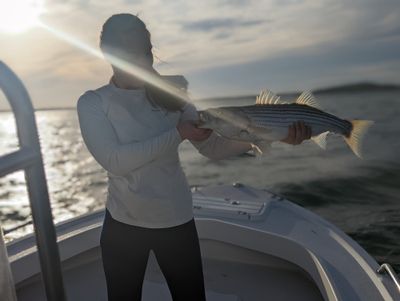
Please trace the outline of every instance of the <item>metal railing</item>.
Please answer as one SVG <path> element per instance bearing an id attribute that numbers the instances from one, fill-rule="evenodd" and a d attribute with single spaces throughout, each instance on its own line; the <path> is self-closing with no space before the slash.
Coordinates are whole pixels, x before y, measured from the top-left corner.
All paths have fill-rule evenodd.
<path id="1" fill-rule="evenodd" d="M 0 157 L 0 177 L 19 170 L 24 170 L 35 233 L 39 256 L 43 281 L 45 288 L 47 299 L 53 301 L 62 301 L 66 300 L 62 276 L 60 259 L 55 229 L 52 216 L 47 185 L 33 107 L 26 89 L 19 79 L 4 63 L 0 61 L 0 88 L 3 92 L 8 100 L 14 114 L 15 118 L 20 149 L 12 153 Z M 4 242 L 0 241 L 0 276 L 4 276 L 4 284 L 0 278 L 0 289 L 5 290 L 0 292 L 0 300 L 15 300 L 15 289 L 12 284 L 12 277 Z"/>
<path id="2" fill-rule="evenodd" d="M 386 271 L 391 278 L 394 283 L 399 291 L 400 293 L 400 282 L 394 270 L 391 265 L 387 263 L 383 263 L 377 270 L 377 273 L 382 274 Z"/>

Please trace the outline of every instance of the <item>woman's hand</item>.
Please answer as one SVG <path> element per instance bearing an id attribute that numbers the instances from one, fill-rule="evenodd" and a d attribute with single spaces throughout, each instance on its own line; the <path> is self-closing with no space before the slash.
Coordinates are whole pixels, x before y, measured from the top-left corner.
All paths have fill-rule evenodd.
<path id="1" fill-rule="evenodd" d="M 288 136 L 284 139 L 280 141 L 290 144 L 295 145 L 301 144 L 304 140 L 309 139 L 311 138 L 312 132 L 311 127 L 305 125 L 303 121 L 298 121 L 289 126 Z"/>
<path id="2" fill-rule="evenodd" d="M 176 126 L 182 138 L 182 140 L 187 139 L 195 141 L 202 141 L 206 139 L 211 135 L 212 131 L 212 129 L 208 129 L 198 128 L 196 126 L 196 121 L 190 120 L 186 120 L 181 122 Z"/>

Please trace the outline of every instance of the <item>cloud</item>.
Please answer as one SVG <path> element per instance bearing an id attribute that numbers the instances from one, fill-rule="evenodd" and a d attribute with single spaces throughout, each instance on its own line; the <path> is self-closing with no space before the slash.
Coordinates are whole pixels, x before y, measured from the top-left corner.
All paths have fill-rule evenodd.
<path id="1" fill-rule="evenodd" d="M 232 29 L 236 27 L 246 27 L 251 26 L 258 25 L 264 22 L 264 20 L 247 20 L 247 21 L 230 18 L 220 18 L 216 19 L 207 19 L 199 21 L 193 22 L 189 22 L 181 24 L 183 30 L 188 31 L 203 31 L 207 32 L 215 30 L 221 30 Z"/>
<path id="2" fill-rule="evenodd" d="M 318 46 L 286 51 L 269 58 L 221 67 L 217 67 L 188 73 L 189 86 L 192 91 L 193 98 L 203 98 L 215 95 L 222 96 L 240 94 L 256 94 L 262 89 L 267 88 L 277 92 L 313 89 L 323 86 L 328 86 L 336 84 L 343 84 L 348 82 L 369 81 L 400 83 L 400 75 L 399 71 L 400 61 L 398 51 L 400 47 L 400 39 L 396 40 L 389 39 L 376 43 L 372 41 L 356 41 L 352 43 L 340 44 L 328 43 Z"/>

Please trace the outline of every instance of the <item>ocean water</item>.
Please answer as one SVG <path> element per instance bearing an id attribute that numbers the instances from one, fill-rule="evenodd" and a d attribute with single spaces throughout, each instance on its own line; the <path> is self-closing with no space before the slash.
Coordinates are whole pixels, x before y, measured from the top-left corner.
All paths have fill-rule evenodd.
<path id="1" fill-rule="evenodd" d="M 239 182 L 259 188 L 267 188 L 278 193 L 320 215 L 346 232 L 380 262 L 390 262 L 400 272 L 400 125 L 400 91 L 381 91 L 377 92 L 331 93 L 316 95 L 325 111 L 347 119 L 368 119 L 376 122 L 363 143 L 364 160 L 357 159 L 340 136 L 329 136 L 327 151 L 322 150 L 311 141 L 307 141 L 297 147 L 277 142 L 268 154 L 259 159 L 243 156 L 217 161 L 212 161 L 200 155 L 188 141 L 184 141 L 179 148 L 182 165 L 190 185 L 212 185 Z M 82 142 L 75 110 L 36 111 L 38 126 L 55 223 L 104 207 L 106 188 L 106 174 L 90 155 Z M 0 179 L 0 220 L 7 242 L 32 231 L 31 217 L 23 173 L 17 172 Z M 0 149 L 2 155 L 18 148 L 12 113 L 2 112 L 0 116 Z M 239 98 L 199 101 L 195 104 L 200 109 L 216 106 L 253 104 L 254 98 Z"/>

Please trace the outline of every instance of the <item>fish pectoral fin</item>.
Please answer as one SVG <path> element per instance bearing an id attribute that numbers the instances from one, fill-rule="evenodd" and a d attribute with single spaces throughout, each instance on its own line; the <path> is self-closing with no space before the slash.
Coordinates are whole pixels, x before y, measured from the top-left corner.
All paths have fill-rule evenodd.
<path id="1" fill-rule="evenodd" d="M 321 107 L 319 103 L 311 92 L 312 91 L 304 91 L 298 98 L 295 103 L 297 104 L 301 104 L 306 105 L 319 109 L 321 109 Z"/>
<path id="2" fill-rule="evenodd" d="M 264 153 L 267 153 L 269 150 L 271 146 L 271 141 L 260 140 L 252 143 L 251 144 L 252 148 L 256 155 L 260 156 Z"/>
<path id="3" fill-rule="evenodd" d="M 251 143 L 251 146 L 256 156 L 258 155 L 262 155 L 263 154 L 262 150 L 258 147 L 259 146 L 253 143 Z"/>
<path id="4" fill-rule="evenodd" d="M 320 135 L 312 137 L 311 139 L 319 146 L 323 149 L 325 150 L 327 146 L 327 136 L 329 133 L 329 131 L 325 132 L 320 134 Z"/>

